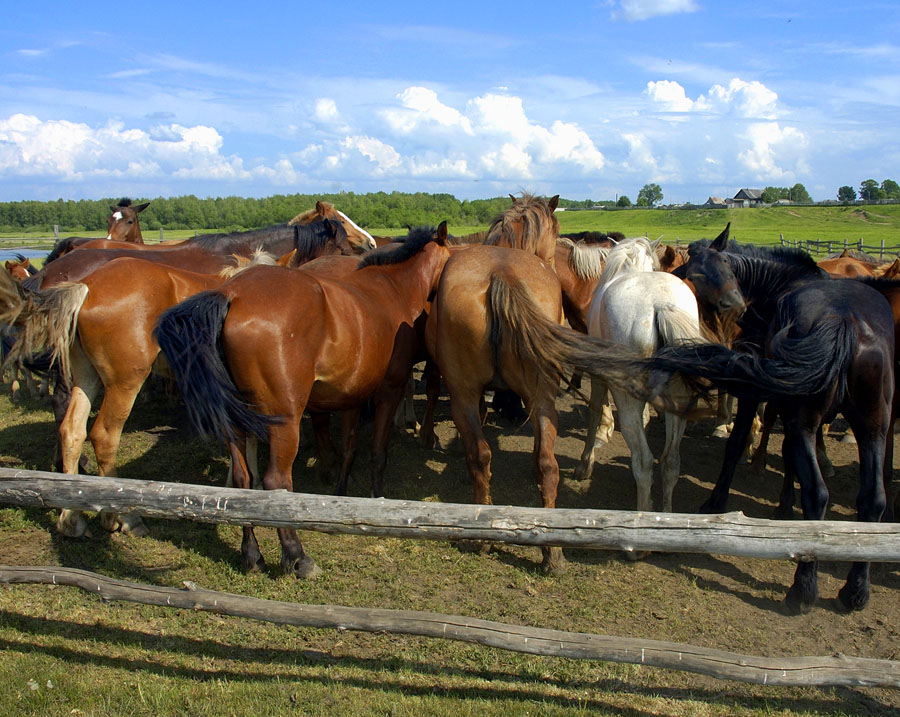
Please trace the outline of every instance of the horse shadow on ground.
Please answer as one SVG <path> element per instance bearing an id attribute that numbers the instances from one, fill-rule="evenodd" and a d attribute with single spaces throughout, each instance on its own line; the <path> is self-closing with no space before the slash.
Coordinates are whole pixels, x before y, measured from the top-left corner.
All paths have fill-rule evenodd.
<path id="1" fill-rule="evenodd" d="M 522 709 L 533 709 L 535 704 L 570 709 L 575 705 L 565 691 L 574 690 L 668 700 L 671 708 L 683 701 L 686 711 L 698 702 L 753 711 L 788 710 L 826 715 L 844 715 L 864 708 L 871 715 L 893 715 L 896 707 L 851 688 L 829 688 L 828 695 L 813 697 L 807 687 L 799 696 L 784 696 L 771 692 L 762 697 L 744 696 L 722 691 L 722 685 L 678 687 L 636 685 L 620 677 L 574 682 L 543 674 L 540 689 L 529 685 L 534 679 L 510 671 L 472 669 L 398 657 L 374 658 L 338 656 L 316 649 L 261 648 L 227 644 L 211 639 L 147 632 L 98 624 L 25 616 L 0 610 L 0 621 L 6 629 L 44 640 L 49 637 L 94 643 L 104 643 L 140 650 L 143 656 L 139 659 L 76 649 L 60 645 L 29 645 L 27 649 L 63 663 L 202 682 L 225 682 L 239 684 L 303 682 L 328 687 L 333 683 L 333 675 L 320 669 L 337 663 L 364 671 L 368 676 L 342 676 L 343 686 L 406 697 L 433 697 L 435 693 L 458 700 L 506 701 L 521 704 Z M 648 716 L 658 711 L 620 706 L 621 700 L 599 696 L 578 698 L 577 707 L 594 713 Z M 232 668 L 204 668 L 173 664 L 172 654 L 188 658 L 204 658 L 216 665 L 237 665 Z M 447 686 L 428 680 L 421 686 L 410 685 L 406 675 L 413 674 L 440 675 Z M 23 650 L 23 641 L 19 640 L 0 640 L 0 649 L 14 652 Z M 461 680 L 478 680 L 479 686 L 450 686 Z M 547 684 L 564 694 L 547 695 Z M 165 660 L 152 657 L 154 651 L 167 654 Z"/>

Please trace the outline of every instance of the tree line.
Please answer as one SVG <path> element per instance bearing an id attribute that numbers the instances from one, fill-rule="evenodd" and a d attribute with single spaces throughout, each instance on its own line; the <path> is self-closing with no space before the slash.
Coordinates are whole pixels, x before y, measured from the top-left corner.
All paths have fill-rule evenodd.
<path id="1" fill-rule="evenodd" d="M 509 196 L 474 200 L 460 200 L 449 194 L 382 192 L 361 194 L 343 193 L 275 195 L 263 198 L 221 197 L 201 199 L 193 195 L 165 198 L 131 198 L 134 204 L 150 201 L 149 207 L 140 214 L 143 230 L 171 229 L 207 229 L 223 231 L 235 231 L 284 223 L 303 211 L 313 208 L 318 200 L 330 202 L 362 226 L 384 228 L 436 225 L 445 220 L 451 224 L 473 226 L 488 224 L 511 205 Z M 55 224 L 63 234 L 106 230 L 111 207 L 118 203 L 121 197 L 94 200 L 73 200 L 0 202 L 0 231 L 31 229 L 50 232 Z M 587 208 L 605 204 L 591 200 L 561 200 L 559 205 L 566 208 Z"/>

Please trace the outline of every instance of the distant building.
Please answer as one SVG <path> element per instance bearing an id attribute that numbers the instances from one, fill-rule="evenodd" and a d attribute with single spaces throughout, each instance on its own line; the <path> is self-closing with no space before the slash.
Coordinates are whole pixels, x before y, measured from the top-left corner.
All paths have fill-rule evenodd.
<path id="1" fill-rule="evenodd" d="M 736 194 L 733 199 L 733 206 L 738 207 L 758 206 L 762 204 L 762 194 L 763 190 L 756 189 L 742 188 Z"/>
<path id="2" fill-rule="evenodd" d="M 727 207 L 727 201 L 719 197 L 714 197 L 710 196 L 704 204 L 703 207 L 716 208 L 723 208 Z"/>

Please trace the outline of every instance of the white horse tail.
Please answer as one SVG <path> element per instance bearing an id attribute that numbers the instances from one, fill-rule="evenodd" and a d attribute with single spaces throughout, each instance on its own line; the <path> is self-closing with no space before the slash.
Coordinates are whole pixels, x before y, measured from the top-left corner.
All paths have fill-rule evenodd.
<path id="1" fill-rule="evenodd" d="M 692 313 L 672 303 L 657 307 L 655 319 L 659 342 L 658 348 L 665 346 L 701 343 L 708 343 L 701 330 L 696 312 Z"/>

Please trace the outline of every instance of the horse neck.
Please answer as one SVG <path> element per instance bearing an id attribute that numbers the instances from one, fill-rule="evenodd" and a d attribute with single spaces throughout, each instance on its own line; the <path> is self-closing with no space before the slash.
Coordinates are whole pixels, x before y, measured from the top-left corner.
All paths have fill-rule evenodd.
<path id="1" fill-rule="evenodd" d="M 448 256 L 448 251 L 436 244 L 428 244 L 419 252 L 405 261 L 399 263 L 368 267 L 355 273 L 364 286 L 376 282 L 390 286 L 403 301 L 403 306 L 410 310 L 404 320 L 413 321 L 424 309 L 430 296 L 436 287 L 442 270 Z"/>

